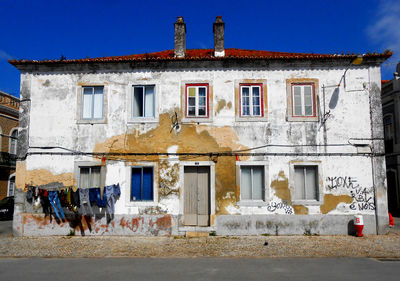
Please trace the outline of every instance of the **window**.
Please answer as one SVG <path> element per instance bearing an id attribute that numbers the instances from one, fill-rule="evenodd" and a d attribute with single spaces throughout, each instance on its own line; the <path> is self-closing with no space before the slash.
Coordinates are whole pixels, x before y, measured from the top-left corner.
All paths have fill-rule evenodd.
<path id="1" fill-rule="evenodd" d="M 186 111 L 185 116 L 187 117 L 208 118 L 209 114 L 209 88 L 208 84 L 186 84 Z"/>
<path id="2" fill-rule="evenodd" d="M 310 166 L 294 166 L 294 171 L 295 175 L 294 182 L 294 200 L 319 200 L 318 175 L 318 166 L 314 166 L 308 165 Z"/>
<path id="3" fill-rule="evenodd" d="M 18 130 L 16 129 L 14 129 L 11 134 L 10 139 L 9 153 L 15 155 L 17 154 L 17 150 L 18 134 Z"/>
<path id="4" fill-rule="evenodd" d="M 153 167 L 132 167 L 131 180 L 131 190 L 130 201 L 153 201 L 154 196 L 153 191 Z"/>
<path id="5" fill-rule="evenodd" d="M 241 200 L 264 200 L 265 196 L 264 195 L 264 166 L 240 166 L 240 188 Z"/>
<path id="6" fill-rule="evenodd" d="M 82 110 L 82 119 L 102 119 L 104 115 L 103 109 L 104 107 L 104 87 L 102 86 L 94 86 L 90 87 L 83 87 Z"/>
<path id="7" fill-rule="evenodd" d="M 10 176 L 9 181 L 8 187 L 7 196 L 14 196 L 15 184 L 15 174 L 14 174 Z"/>
<path id="8" fill-rule="evenodd" d="M 384 133 L 385 147 L 386 153 L 392 153 L 393 151 L 393 139 L 394 135 L 393 128 L 393 116 L 392 115 L 388 115 L 383 118 L 384 127 Z"/>
<path id="9" fill-rule="evenodd" d="M 240 84 L 240 117 L 249 116 L 258 116 L 263 117 L 263 101 L 262 84 Z"/>
<path id="10" fill-rule="evenodd" d="M 304 117 L 308 116 L 312 117 L 316 116 L 315 112 L 314 93 L 314 85 L 311 83 L 303 84 L 299 84 L 295 83 L 297 84 L 292 84 L 292 109 L 293 117 L 300 116 Z"/>
<path id="11" fill-rule="evenodd" d="M 82 188 L 87 188 L 100 187 L 104 184 L 102 184 L 101 173 L 101 166 L 86 166 L 84 167 L 80 167 L 80 176 L 79 187 Z"/>
<path id="12" fill-rule="evenodd" d="M 286 80 L 287 106 L 287 121 L 298 122 L 305 122 L 313 121 L 317 122 L 319 117 L 318 110 L 318 95 L 319 83 L 318 79 L 312 78 L 292 78 Z"/>
<path id="13" fill-rule="evenodd" d="M 155 117 L 155 85 L 147 85 L 145 86 L 133 86 L 132 112 L 132 118 L 149 117 Z"/>

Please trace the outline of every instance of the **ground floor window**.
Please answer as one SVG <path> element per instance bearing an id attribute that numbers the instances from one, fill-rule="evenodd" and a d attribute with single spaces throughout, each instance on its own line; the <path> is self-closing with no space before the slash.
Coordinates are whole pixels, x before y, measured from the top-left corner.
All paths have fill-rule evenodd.
<path id="1" fill-rule="evenodd" d="M 264 195 L 264 166 L 246 166 L 240 166 L 240 186 L 241 200 L 264 200 L 265 196 Z"/>
<path id="2" fill-rule="evenodd" d="M 80 167 L 80 183 L 79 187 L 82 188 L 86 188 L 101 187 L 101 166 L 87 166 L 83 167 Z"/>
<path id="3" fill-rule="evenodd" d="M 153 186 L 153 177 L 154 173 L 153 171 L 153 167 L 132 167 L 131 180 L 131 192 L 130 201 L 154 201 Z"/>
<path id="4" fill-rule="evenodd" d="M 319 196 L 318 189 L 318 166 L 313 166 L 309 165 L 305 166 L 298 166 L 294 166 L 295 177 L 294 182 L 295 196 L 294 200 L 318 200 Z"/>

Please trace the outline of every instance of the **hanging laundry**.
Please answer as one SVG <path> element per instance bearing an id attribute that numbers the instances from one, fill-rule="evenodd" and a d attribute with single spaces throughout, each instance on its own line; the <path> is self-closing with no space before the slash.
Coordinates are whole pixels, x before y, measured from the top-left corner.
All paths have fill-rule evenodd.
<path id="1" fill-rule="evenodd" d="M 59 192 L 58 190 L 58 195 L 60 202 L 61 206 L 67 208 L 69 207 L 68 200 L 67 202 L 67 197 L 64 191 L 65 190 L 60 190 Z"/>
<path id="2" fill-rule="evenodd" d="M 115 203 L 118 198 L 120 195 L 121 194 L 119 184 L 110 185 L 105 187 L 105 191 L 107 202 L 107 210 L 110 215 L 113 215 L 115 211 Z"/>
<path id="3" fill-rule="evenodd" d="M 80 203 L 81 209 L 81 213 L 85 215 L 95 216 L 94 215 L 91 206 L 90 202 L 89 189 L 84 189 L 80 188 L 79 191 Z"/>
<path id="4" fill-rule="evenodd" d="M 79 189 L 78 189 L 75 191 L 74 192 L 72 188 L 70 189 L 71 195 L 71 204 L 76 207 L 80 207 L 80 200 Z"/>
<path id="5" fill-rule="evenodd" d="M 58 195 L 58 191 L 48 191 L 48 198 L 53 209 L 58 219 L 61 220 L 65 221 L 65 217 L 62 209 Z"/>
<path id="6" fill-rule="evenodd" d="M 33 194 L 34 188 L 33 186 L 28 186 L 27 189 L 26 198 L 29 203 L 32 203 L 33 198 Z"/>
<path id="7" fill-rule="evenodd" d="M 102 200 L 101 193 L 101 189 L 99 188 L 91 188 L 89 189 L 89 193 L 90 201 L 91 205 L 95 204 L 99 207 L 106 207 L 107 200 L 106 202 L 104 194 L 103 192 L 103 198 Z"/>
<path id="8" fill-rule="evenodd" d="M 37 211 L 41 208 L 42 208 L 40 197 L 39 188 L 35 187 L 34 186 L 33 197 L 33 209 Z"/>
<path id="9" fill-rule="evenodd" d="M 39 195 L 42 207 L 46 217 L 48 214 L 50 217 L 51 213 L 51 207 L 50 202 L 48 198 L 48 194 L 47 190 L 41 189 L 39 189 Z"/>

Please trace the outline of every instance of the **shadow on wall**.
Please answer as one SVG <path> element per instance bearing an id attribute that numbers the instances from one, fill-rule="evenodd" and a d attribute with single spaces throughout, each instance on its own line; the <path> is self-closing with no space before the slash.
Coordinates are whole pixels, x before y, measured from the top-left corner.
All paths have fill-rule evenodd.
<path id="1" fill-rule="evenodd" d="M 354 225 L 354 221 L 352 218 L 348 223 L 348 235 L 355 236 L 356 236 L 356 231 Z"/>
<path id="2" fill-rule="evenodd" d="M 330 109 L 334 109 L 337 105 L 339 97 L 339 87 L 336 87 L 333 92 L 329 103 L 329 107 Z"/>

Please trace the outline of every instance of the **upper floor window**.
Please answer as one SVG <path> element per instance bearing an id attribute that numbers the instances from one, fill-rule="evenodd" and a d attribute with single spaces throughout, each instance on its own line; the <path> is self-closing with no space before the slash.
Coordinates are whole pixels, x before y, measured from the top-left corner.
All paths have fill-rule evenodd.
<path id="1" fill-rule="evenodd" d="M 384 131 L 385 149 L 386 153 L 392 153 L 393 151 L 393 140 L 394 136 L 393 123 L 393 117 L 390 113 L 390 115 L 386 115 L 383 119 L 384 127 Z"/>
<path id="2" fill-rule="evenodd" d="M 252 116 L 256 116 L 263 117 L 263 101 L 262 84 L 240 84 L 240 116 L 243 117 Z"/>
<path id="3" fill-rule="evenodd" d="M 132 118 L 149 117 L 155 117 L 155 85 L 146 85 L 144 86 L 133 86 L 132 112 Z"/>
<path id="4" fill-rule="evenodd" d="M 310 78 L 293 78 L 291 79 L 287 79 L 287 121 L 318 121 L 318 80 Z"/>
<path id="5" fill-rule="evenodd" d="M 314 85 L 311 83 L 303 84 L 299 84 L 295 83 L 297 84 L 292 84 L 292 97 L 293 117 L 300 116 L 305 116 L 313 117 L 317 114 L 315 114 L 314 91 Z"/>
<path id="6" fill-rule="evenodd" d="M 208 84 L 186 84 L 186 111 L 185 116 L 191 118 L 189 117 L 202 118 L 209 118 L 209 88 Z"/>
<path id="7" fill-rule="evenodd" d="M 19 130 L 15 129 L 11 132 L 9 144 L 10 142 L 9 149 L 9 153 L 15 155 L 17 154 L 17 149 L 18 135 L 18 131 Z"/>
<path id="8" fill-rule="evenodd" d="M 87 87 L 83 87 L 82 115 L 82 119 L 102 119 L 104 116 L 104 87 L 102 86 L 89 86 L 91 87 L 85 86 Z"/>

